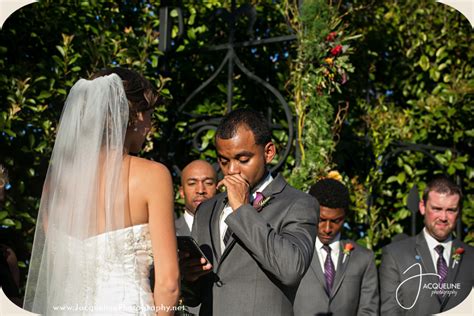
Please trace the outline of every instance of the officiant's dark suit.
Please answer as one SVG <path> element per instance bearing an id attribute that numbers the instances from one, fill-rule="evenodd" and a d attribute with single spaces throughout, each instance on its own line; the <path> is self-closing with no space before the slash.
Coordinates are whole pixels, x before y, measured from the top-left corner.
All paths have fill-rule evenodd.
<path id="1" fill-rule="evenodd" d="M 186 282 L 186 286 L 194 286 L 194 293 L 200 294 L 201 308 L 201 315 L 293 315 L 293 303 L 297 288 L 311 261 L 317 229 L 317 222 L 319 206 L 316 200 L 307 194 L 293 188 L 278 174 L 274 179 L 266 170 L 266 166 L 275 156 L 275 147 L 271 140 L 270 130 L 263 115 L 250 110 L 236 110 L 224 118 L 216 132 L 216 144 L 219 164 L 225 176 L 217 186 L 225 185 L 227 191 L 201 204 L 194 221 L 192 234 L 212 262 L 212 271 L 192 283 Z M 232 234 L 224 234 L 223 227 L 231 230 Z M 255 192 L 263 188 L 263 196 Z M 231 235 L 226 242 L 225 235 Z"/>
<path id="2" fill-rule="evenodd" d="M 461 194 L 460 188 L 446 178 L 441 177 L 430 182 L 424 192 L 424 197 L 419 206 L 420 212 L 424 217 L 425 227 L 418 235 L 391 244 L 383 248 L 382 261 L 379 270 L 381 297 L 381 315 L 412 315 L 421 316 L 444 312 L 460 304 L 469 294 L 474 284 L 474 248 L 453 237 L 452 232 L 460 212 Z M 439 295 L 435 292 L 437 288 L 448 291 L 454 290 L 451 295 Z M 443 246 L 439 254 L 437 249 L 439 245 Z M 422 273 L 422 278 L 416 277 Z"/>
<path id="3" fill-rule="evenodd" d="M 379 315 L 379 298 L 377 273 L 373 252 L 357 244 L 351 240 L 341 240 L 340 236 L 350 200 L 349 193 L 346 187 L 340 182 L 334 179 L 322 179 L 310 188 L 310 194 L 317 198 L 320 204 L 320 216 L 318 236 L 312 262 L 298 289 L 294 305 L 295 316 L 332 315 L 336 316 Z M 330 272 L 331 264 L 334 268 L 332 280 Z M 328 254 L 329 249 L 330 254 L 334 260 L 329 261 Z"/>

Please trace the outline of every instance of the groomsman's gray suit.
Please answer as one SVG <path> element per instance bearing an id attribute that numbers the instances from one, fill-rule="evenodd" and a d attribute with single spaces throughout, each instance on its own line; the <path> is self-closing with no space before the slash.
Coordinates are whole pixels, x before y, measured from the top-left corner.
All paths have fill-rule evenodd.
<path id="1" fill-rule="evenodd" d="M 256 315 L 289 316 L 293 315 L 293 303 L 297 288 L 310 264 L 313 253 L 319 215 L 319 206 L 316 199 L 290 186 L 279 174 L 263 191 L 264 197 L 272 197 L 259 213 L 249 204 L 244 205 L 228 216 L 226 222 L 234 234 L 221 256 L 219 228 L 219 219 L 227 200 L 226 193 L 222 193 L 200 205 L 194 222 L 192 234 L 213 264 L 213 272 L 202 277 L 194 284 L 199 286 L 194 293 L 201 295 L 201 315 Z"/>
<path id="2" fill-rule="evenodd" d="M 191 234 L 191 232 L 185 220 L 184 215 L 182 215 L 177 219 L 175 221 L 176 235 L 179 236 L 190 236 Z"/>
<path id="3" fill-rule="evenodd" d="M 295 299 L 294 308 L 295 315 L 307 316 L 320 315 L 348 316 L 353 315 L 378 315 L 379 305 L 379 298 L 377 272 L 375 264 L 373 252 L 356 244 L 354 241 L 340 241 L 340 250 L 338 259 L 334 284 L 329 296 L 326 291 L 326 281 L 316 249 L 314 253 L 311 265 L 306 274 L 302 280 Z M 349 242 L 356 246 L 345 259 L 343 251 L 344 245 Z"/>
<path id="4" fill-rule="evenodd" d="M 396 296 L 397 287 L 406 279 L 420 274 L 420 265 L 423 273 L 437 273 L 422 230 L 422 232 L 416 236 L 393 243 L 383 248 L 382 262 L 379 271 L 381 298 L 381 315 L 413 315 L 420 316 L 443 312 L 456 306 L 468 296 L 474 284 L 474 248 L 454 238 L 452 245 L 452 254 L 456 248 L 463 248 L 464 252 L 458 264 L 453 265 L 452 257 L 448 264 L 448 274 L 445 282 L 449 285 L 453 284 L 460 289 L 454 289 L 457 295 L 446 296 L 442 298 L 435 294 L 431 295 L 433 290 L 429 288 L 437 285 L 440 279 L 436 276 L 426 275 L 422 277 L 419 296 L 416 301 L 419 279 L 416 277 L 400 286 L 398 297 L 401 304 L 408 309 L 404 309 L 397 303 Z"/>

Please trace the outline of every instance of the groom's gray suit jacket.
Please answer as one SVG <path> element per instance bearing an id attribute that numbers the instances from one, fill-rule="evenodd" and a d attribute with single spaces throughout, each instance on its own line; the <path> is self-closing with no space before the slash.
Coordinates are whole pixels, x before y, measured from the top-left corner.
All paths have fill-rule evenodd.
<path id="1" fill-rule="evenodd" d="M 419 286 L 420 279 L 416 276 L 421 273 L 437 273 L 426 241 L 422 231 L 416 236 L 393 243 L 383 248 L 382 260 L 379 272 L 381 299 L 381 315 L 413 315 L 420 316 L 443 312 L 456 306 L 466 298 L 472 289 L 474 278 L 474 248 L 455 238 L 452 243 L 452 255 L 457 248 L 464 248 L 464 252 L 460 257 L 460 261 L 453 266 L 454 260 L 450 258 L 447 277 L 445 282 L 450 288 L 454 283 L 456 294 L 440 298 L 437 294 L 432 295 L 433 287 L 437 287 L 439 280 L 438 276 L 424 275 L 421 279 L 421 285 Z M 410 309 L 401 308 L 396 299 L 396 291 L 401 282 L 413 276 L 416 277 L 399 286 L 398 299 L 403 306 Z M 419 297 L 416 301 L 417 292 L 420 287 Z"/>
<path id="2" fill-rule="evenodd" d="M 313 253 L 319 215 L 319 206 L 316 200 L 307 194 L 293 188 L 279 175 L 263 191 L 264 196 L 271 198 L 259 213 L 249 204 L 242 206 L 227 217 L 226 222 L 234 233 L 225 250 L 221 255 L 219 228 L 220 215 L 227 202 L 226 194 L 222 193 L 200 205 L 193 226 L 192 234 L 213 264 L 213 271 L 192 284 L 194 294 L 200 295 L 198 301 L 202 302 L 200 315 L 292 315 L 293 301 L 299 284 L 310 264 Z"/>
<path id="3" fill-rule="evenodd" d="M 296 316 L 331 315 L 337 316 L 378 315 L 379 311 L 379 299 L 377 270 L 375 264 L 373 252 L 359 245 L 352 241 L 341 241 L 336 273 L 333 287 L 329 295 L 326 291 L 326 281 L 316 249 L 314 253 L 311 265 L 303 279 L 298 290 L 294 304 L 294 311 Z M 344 255 L 343 251 L 344 247 L 349 242 L 356 247 L 344 259 Z"/>

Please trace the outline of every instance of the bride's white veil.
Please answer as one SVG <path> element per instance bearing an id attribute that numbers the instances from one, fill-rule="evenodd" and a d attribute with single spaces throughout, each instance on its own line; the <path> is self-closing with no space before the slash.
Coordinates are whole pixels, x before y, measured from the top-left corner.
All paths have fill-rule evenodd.
<path id="1" fill-rule="evenodd" d="M 51 159 L 42 194 L 27 282 L 24 305 L 25 309 L 41 314 L 72 313 L 92 311 L 97 288 L 98 280 L 107 279 L 105 264 L 119 264 L 125 242 L 120 235 L 104 233 L 124 228 L 126 212 L 122 183 L 121 179 L 124 142 L 129 116 L 129 107 L 122 80 L 116 73 L 91 80 L 80 79 L 72 88 L 64 106 Z M 111 263 L 103 256 L 112 256 L 117 259 Z M 125 295 L 125 288 L 115 290 L 120 295 Z"/>

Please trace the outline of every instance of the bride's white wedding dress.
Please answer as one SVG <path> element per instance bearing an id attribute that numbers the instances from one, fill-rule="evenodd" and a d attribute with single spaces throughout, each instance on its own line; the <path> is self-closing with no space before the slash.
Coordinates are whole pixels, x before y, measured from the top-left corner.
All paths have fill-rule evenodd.
<path id="1" fill-rule="evenodd" d="M 129 103 L 120 77 L 116 73 L 91 80 L 80 79 L 71 89 L 66 101 L 57 130 L 55 143 L 43 189 L 36 227 L 25 293 L 24 309 L 43 315 L 154 315 L 154 299 L 150 288 L 149 275 L 153 258 L 148 224 L 126 227 L 125 215 L 130 216 L 127 205 L 128 181 L 123 180 L 129 173 L 124 171 L 124 143 L 129 121 Z"/>
<path id="2" fill-rule="evenodd" d="M 90 275 L 94 276 L 95 280 L 89 279 L 87 275 L 83 276 L 84 282 L 82 288 L 77 290 L 78 300 L 83 302 L 83 306 L 73 306 L 71 311 L 85 314 L 115 315 L 127 314 L 138 315 L 154 315 L 154 302 L 149 280 L 150 272 L 153 261 L 151 242 L 148 224 L 141 224 L 101 234 L 87 239 L 83 242 L 87 253 L 98 254 L 102 257 L 98 259 L 86 256 L 83 260 L 90 260 L 98 263 L 95 269 Z M 116 247 L 109 247 L 111 242 L 123 241 L 123 245 Z M 91 247 L 92 252 L 87 252 L 87 247 Z M 122 252 L 117 255 L 116 251 Z"/>

